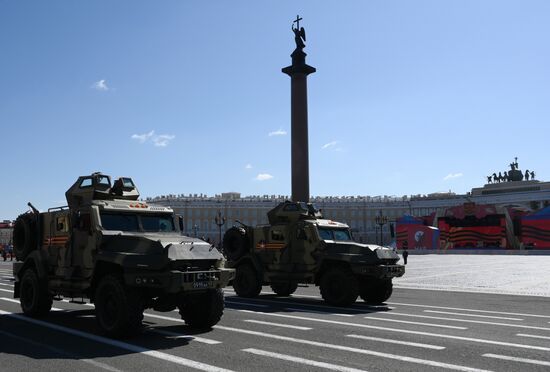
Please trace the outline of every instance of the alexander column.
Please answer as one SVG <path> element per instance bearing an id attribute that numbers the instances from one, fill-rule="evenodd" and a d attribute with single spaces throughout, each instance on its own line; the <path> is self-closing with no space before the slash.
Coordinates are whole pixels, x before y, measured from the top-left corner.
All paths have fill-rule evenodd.
<path id="1" fill-rule="evenodd" d="M 282 69 L 282 72 L 291 77 L 291 151 L 292 201 L 296 201 L 309 202 L 309 171 L 308 148 L 308 124 L 307 101 L 307 76 L 312 73 L 316 72 L 315 68 L 306 64 L 305 61 L 306 53 L 302 51 L 305 46 L 306 37 L 304 28 L 299 26 L 299 21 L 303 19 L 298 16 L 292 25 L 292 30 L 295 36 L 296 48 L 291 55 L 292 59 L 292 65 Z"/>

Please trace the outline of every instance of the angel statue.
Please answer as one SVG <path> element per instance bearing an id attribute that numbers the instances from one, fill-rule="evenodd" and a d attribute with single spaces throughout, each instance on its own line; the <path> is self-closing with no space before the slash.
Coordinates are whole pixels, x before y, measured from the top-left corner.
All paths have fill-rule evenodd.
<path id="1" fill-rule="evenodd" d="M 304 42 L 306 41 L 305 29 L 304 28 L 299 26 L 299 21 L 303 19 L 298 16 L 297 15 L 297 19 L 293 22 L 292 26 L 292 30 L 295 36 L 296 49 L 301 51 L 305 46 Z M 296 27 L 294 27 L 294 23 L 296 23 Z"/>

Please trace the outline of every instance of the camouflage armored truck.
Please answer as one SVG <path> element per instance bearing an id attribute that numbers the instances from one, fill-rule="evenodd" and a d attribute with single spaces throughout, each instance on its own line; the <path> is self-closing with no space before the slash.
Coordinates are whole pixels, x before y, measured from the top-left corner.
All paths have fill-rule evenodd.
<path id="1" fill-rule="evenodd" d="M 138 201 L 139 194 L 131 178 L 118 178 L 112 186 L 110 177 L 99 172 L 88 176 L 81 176 L 66 193 L 67 207 L 52 208 L 42 214 L 29 203 L 32 210 L 19 216 L 15 223 L 13 236 L 16 259 L 13 268 L 15 279 L 14 298 L 19 298 L 23 312 L 32 317 L 44 316 L 51 310 L 53 298 L 89 299 L 95 306 L 97 322 L 103 332 L 112 337 L 120 337 L 134 333 L 141 328 L 144 309 L 149 308 L 159 311 L 172 311 L 177 307 L 182 318 L 191 327 L 208 328 L 220 321 L 224 308 L 223 289 L 234 276 L 234 270 L 224 268 L 225 260 L 219 251 L 206 242 L 182 235 L 172 209 Z"/>
<path id="2" fill-rule="evenodd" d="M 299 283 L 314 284 L 320 287 L 321 296 L 327 303 L 337 306 L 350 306 L 359 296 L 367 303 L 377 304 L 385 301 L 392 295 L 392 278 L 402 276 L 405 271 L 404 266 L 397 264 L 399 257 L 392 249 L 374 245 L 361 244 L 353 241 L 348 225 L 326 219 L 310 204 L 286 201 L 268 212 L 269 224 L 252 227 L 242 224 L 231 228 L 224 234 L 223 247 L 228 259 L 228 266 L 236 268 L 236 276 L 232 283 L 237 295 L 244 297 L 255 297 L 260 293 L 262 285 L 269 285 L 277 295 L 288 296 L 296 290 Z"/>

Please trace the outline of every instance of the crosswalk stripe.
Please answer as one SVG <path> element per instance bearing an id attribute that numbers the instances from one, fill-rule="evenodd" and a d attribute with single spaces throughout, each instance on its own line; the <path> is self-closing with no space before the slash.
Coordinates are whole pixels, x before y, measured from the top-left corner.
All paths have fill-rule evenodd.
<path id="1" fill-rule="evenodd" d="M 0 291 L 11 293 L 15 292 L 13 290 L 9 290 L 0 288 Z"/>
<path id="2" fill-rule="evenodd" d="M 11 284 L 1 283 L 0 284 L 0 285 L 4 286 L 13 287 L 15 286 Z"/>
<path id="3" fill-rule="evenodd" d="M 326 343 L 277 335 L 255 331 L 247 330 L 217 325 L 214 328 L 228 331 L 275 339 L 282 341 L 292 342 L 307 345 L 344 351 L 374 356 L 402 361 L 412 363 L 454 370 L 473 372 L 479 372 L 487 370 L 478 369 L 465 366 L 444 363 L 431 360 L 410 357 L 364 349 Z"/>
<path id="4" fill-rule="evenodd" d="M 529 314 L 521 313 L 505 312 L 485 310 L 471 309 L 451 307 L 447 307 L 430 305 L 414 304 L 408 303 L 390 302 L 386 303 L 390 305 L 407 306 L 416 307 L 431 308 L 449 310 L 456 310 L 461 311 L 474 312 L 494 314 L 509 315 L 516 316 L 533 317 L 550 318 L 550 315 Z"/>
<path id="5" fill-rule="evenodd" d="M 293 325 L 277 323 L 263 321 L 247 319 L 242 321 L 252 323 L 259 324 L 273 326 L 279 327 L 288 328 L 299 330 L 310 330 L 313 328 L 309 327 L 297 326 Z"/>
<path id="6" fill-rule="evenodd" d="M 433 316 L 422 315 L 403 313 L 399 313 L 393 312 L 391 313 L 379 313 L 382 315 L 390 315 L 411 317 L 420 318 L 439 320 L 443 320 L 457 322 L 462 322 L 480 324 L 493 325 L 505 327 L 523 328 L 527 329 L 546 330 L 550 331 L 550 328 L 546 327 L 531 326 L 519 324 L 513 324 L 493 322 L 483 321 L 479 320 L 465 319 L 450 318 Z M 374 319 L 373 317 L 368 319 Z"/>
<path id="7" fill-rule="evenodd" d="M 364 370 L 362 370 L 329 363 L 316 361 L 293 356 L 289 355 L 266 351 L 252 348 L 244 349 L 242 351 L 249 353 L 266 357 L 274 358 L 314 367 L 327 369 L 342 372 L 367 372 Z"/>
<path id="8" fill-rule="evenodd" d="M 376 341 L 395 344 L 410 346 L 430 349 L 437 350 L 444 350 L 446 347 L 427 344 L 412 342 L 390 339 L 375 337 L 351 334 L 346 337 L 361 339 L 366 340 Z"/>
<path id="9" fill-rule="evenodd" d="M 0 310 L 0 314 L 37 325 L 38 325 L 75 336 L 116 347 L 133 352 L 138 353 L 183 366 L 210 372 L 233 372 L 230 370 L 226 369 L 169 354 L 145 348 L 137 345 L 131 344 L 116 340 L 69 328 L 55 324 Z"/>
<path id="10" fill-rule="evenodd" d="M 265 316 L 281 317 L 285 318 L 309 321 L 312 322 L 318 322 L 342 325 L 346 326 L 381 330 L 386 331 L 403 333 L 421 335 L 442 338 L 454 339 L 458 340 L 497 345 L 545 351 L 550 351 L 550 347 L 544 347 L 529 345 L 496 341 L 484 339 L 480 339 L 461 336 L 446 335 L 419 331 L 392 328 L 376 326 L 367 324 L 353 323 L 333 320 L 313 318 L 303 317 L 284 314 L 257 312 L 246 310 L 237 310 L 242 312 L 253 313 Z"/>
<path id="11" fill-rule="evenodd" d="M 481 356 L 492 358 L 510 361 L 520 362 L 538 365 L 546 366 L 550 366 L 550 361 L 535 360 L 533 359 L 515 357 L 502 355 L 494 354 L 484 354 Z"/>

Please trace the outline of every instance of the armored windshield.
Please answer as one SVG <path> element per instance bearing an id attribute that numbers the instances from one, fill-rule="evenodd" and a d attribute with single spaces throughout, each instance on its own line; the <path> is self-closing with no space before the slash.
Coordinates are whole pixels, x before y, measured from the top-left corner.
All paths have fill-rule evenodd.
<path id="1" fill-rule="evenodd" d="M 346 241 L 350 241 L 352 240 L 348 229 L 338 229 L 322 227 L 319 227 L 318 229 L 320 237 L 323 240 Z"/>
<path id="2" fill-rule="evenodd" d="M 175 231 L 174 221 L 171 214 L 153 215 L 140 215 L 128 213 L 101 213 L 101 224 L 104 230 L 109 230 L 133 232 L 139 231 L 154 232 L 171 232 Z"/>

